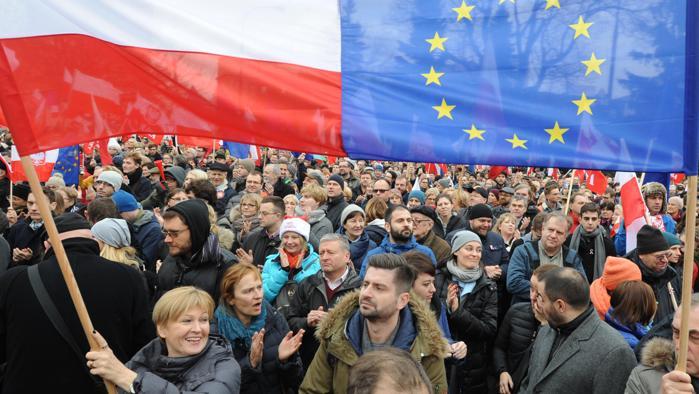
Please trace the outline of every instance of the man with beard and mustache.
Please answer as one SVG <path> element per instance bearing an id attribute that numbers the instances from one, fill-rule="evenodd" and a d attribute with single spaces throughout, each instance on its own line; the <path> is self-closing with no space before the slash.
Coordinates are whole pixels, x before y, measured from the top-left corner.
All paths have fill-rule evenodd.
<path id="1" fill-rule="evenodd" d="M 434 254 L 431 249 L 418 243 L 413 235 L 413 222 L 411 214 L 408 208 L 402 205 L 394 205 L 389 207 L 385 214 L 385 228 L 388 233 L 379 246 L 369 251 L 363 261 L 360 273 L 360 278 L 364 277 L 368 263 L 371 256 L 384 253 L 401 254 L 411 250 L 415 250 L 423 253 L 429 257 L 434 265 L 436 265 L 436 259 Z"/>
<path id="2" fill-rule="evenodd" d="M 542 312 L 549 325 L 541 327 L 532 348 L 528 374 L 521 385 L 519 393 L 560 393 L 565 392 L 569 394 L 584 393 L 623 393 L 628 378 L 636 363 L 634 353 L 626 342 L 614 329 L 599 318 L 590 304 L 589 287 L 585 275 L 571 268 L 558 267 L 538 276 L 536 302 L 538 308 Z"/>
<path id="3" fill-rule="evenodd" d="M 299 393 L 347 393 L 349 369 L 365 353 L 375 350 L 392 347 L 408 351 L 414 359 L 422 365 L 436 393 L 446 393 L 447 385 L 444 358 L 447 347 L 435 318 L 426 303 L 411 298 L 410 293 L 415 274 L 402 256 L 384 253 L 371 258 L 360 290 L 345 296 L 339 301 L 320 327 L 317 334 L 320 344 L 300 388 Z"/>

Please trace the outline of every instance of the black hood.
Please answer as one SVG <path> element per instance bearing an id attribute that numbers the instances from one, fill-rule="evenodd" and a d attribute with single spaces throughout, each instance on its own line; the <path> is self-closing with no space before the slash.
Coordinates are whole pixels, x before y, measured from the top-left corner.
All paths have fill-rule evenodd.
<path id="1" fill-rule="evenodd" d="M 189 226 L 192 246 L 191 253 L 196 254 L 201 250 L 209 235 L 210 231 L 210 224 L 208 216 L 208 208 L 205 202 L 199 199 L 193 199 L 179 203 L 168 209 L 181 215 L 185 221 L 185 225 Z"/>

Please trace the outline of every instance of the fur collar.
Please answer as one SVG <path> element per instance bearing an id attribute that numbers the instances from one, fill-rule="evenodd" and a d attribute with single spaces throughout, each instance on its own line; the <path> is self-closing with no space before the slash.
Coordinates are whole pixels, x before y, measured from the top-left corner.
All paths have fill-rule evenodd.
<path id="1" fill-rule="evenodd" d="M 424 344 L 429 350 L 430 354 L 445 358 L 446 353 L 447 343 L 443 336 L 435 318 L 434 314 L 426 303 L 418 298 L 418 296 L 411 292 L 410 300 L 408 305 L 417 324 L 418 336 L 415 340 L 422 340 Z M 344 331 L 346 323 L 359 306 L 359 289 L 342 297 L 321 324 L 316 332 L 316 336 L 319 341 L 331 341 L 336 333 Z M 342 338 L 346 338 L 343 333 Z"/>
<path id="2" fill-rule="evenodd" d="M 673 345 L 672 341 L 659 337 L 649 340 L 643 348 L 641 352 L 641 363 L 645 366 L 657 369 L 664 369 L 669 371 L 674 369 L 675 363 L 674 345 Z"/>

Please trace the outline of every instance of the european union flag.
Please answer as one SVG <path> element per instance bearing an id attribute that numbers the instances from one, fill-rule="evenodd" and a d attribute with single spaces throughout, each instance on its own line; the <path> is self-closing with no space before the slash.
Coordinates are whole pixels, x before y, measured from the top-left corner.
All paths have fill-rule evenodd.
<path id="1" fill-rule="evenodd" d="M 226 151 L 227 149 L 231 157 L 241 158 L 245 159 L 249 157 L 250 151 L 250 145 L 248 144 L 237 143 L 235 142 L 224 141 L 222 146 Z"/>
<path id="2" fill-rule="evenodd" d="M 68 146 L 70 147 L 60 148 L 56 162 L 52 174 L 61 173 L 66 185 L 77 185 L 79 182 L 80 169 L 79 156 L 79 145 Z"/>
<path id="3" fill-rule="evenodd" d="M 345 150 L 353 157 L 460 163 L 602 169 L 629 171 L 697 173 L 696 66 L 697 41 L 695 23 L 697 8 L 694 1 L 568 0 L 483 0 L 397 1 L 349 0 L 342 2 L 342 37 L 343 141 Z"/>

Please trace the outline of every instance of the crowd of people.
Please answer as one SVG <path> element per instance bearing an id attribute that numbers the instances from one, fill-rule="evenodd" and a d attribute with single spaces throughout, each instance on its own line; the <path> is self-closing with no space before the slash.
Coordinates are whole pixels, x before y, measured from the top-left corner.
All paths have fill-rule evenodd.
<path id="1" fill-rule="evenodd" d="M 642 188 L 649 221 L 634 235 L 636 248 L 629 252 L 618 185 L 612 183 L 603 194 L 595 194 L 574 176 L 549 177 L 546 172 L 514 168 L 497 172 L 453 164 L 441 176 L 426 172 L 425 164 L 339 159 L 331 162 L 308 154 L 265 148 L 261 160 L 231 158 L 226 152 L 151 142 L 135 137 L 109 143 L 110 158 L 84 154 L 79 185 L 67 185 L 59 173 L 44 183 L 43 195 L 35 195 L 26 183 L 11 183 L 3 163 L 0 169 L 0 393 L 104 392 L 107 380 L 126 393 L 391 393 L 699 393 L 699 297 L 681 299 L 681 276 L 685 253 L 698 254 L 684 249 L 687 203 L 685 185 L 644 184 Z M 90 349 L 60 272 L 36 200 L 46 198 L 95 329 L 93 339 L 100 349 Z M 691 302 L 689 359 L 686 373 L 673 370 L 682 315 L 675 313 L 683 302 Z M 699 286 L 695 261 L 691 283 Z"/>

